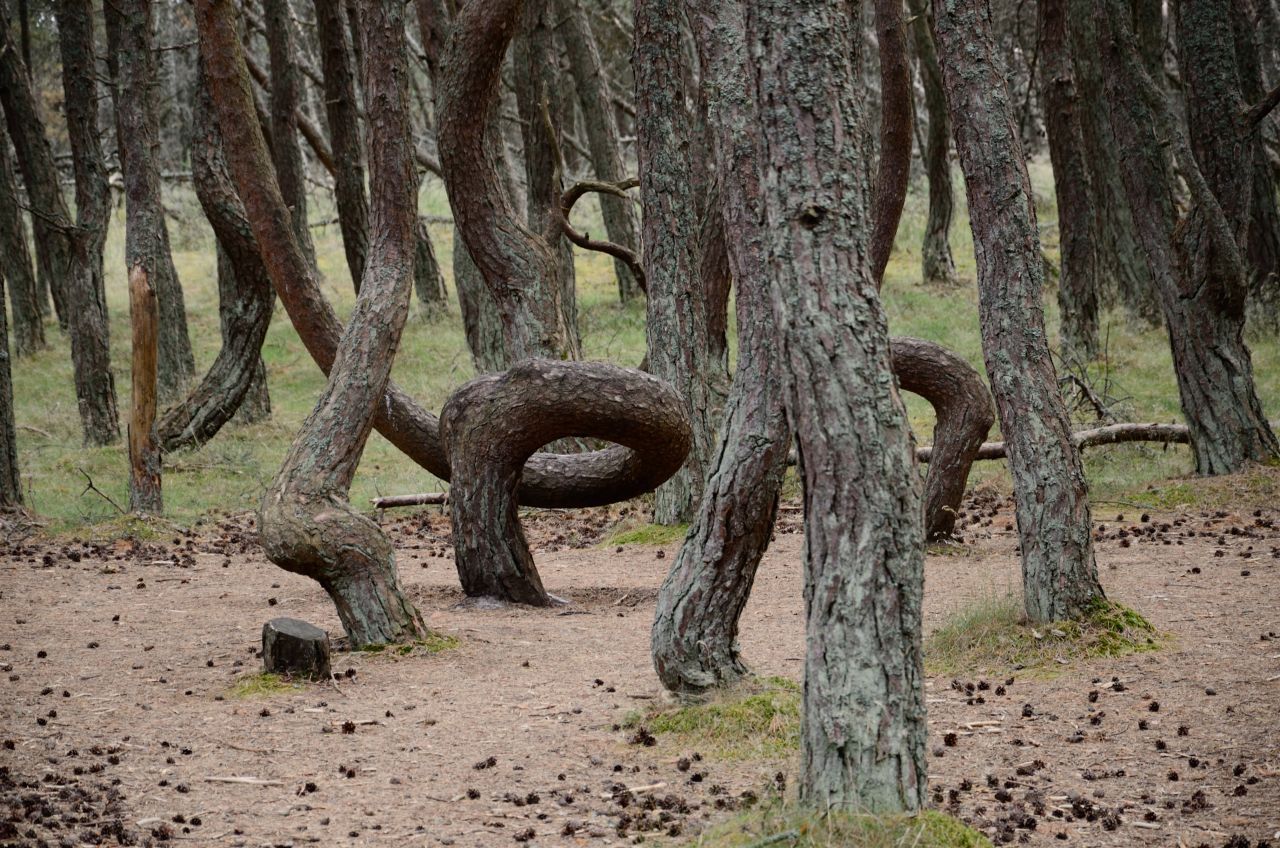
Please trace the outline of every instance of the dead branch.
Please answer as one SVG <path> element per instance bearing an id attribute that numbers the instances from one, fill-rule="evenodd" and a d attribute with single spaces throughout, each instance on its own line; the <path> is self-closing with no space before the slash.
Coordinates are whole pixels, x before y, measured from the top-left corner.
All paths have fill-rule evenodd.
<path id="1" fill-rule="evenodd" d="M 97 488 L 92 479 L 82 468 L 77 467 L 77 471 L 85 477 L 87 482 L 86 488 L 82 491 L 81 496 L 91 491 L 97 494 L 113 506 L 121 515 L 128 514 L 111 497 Z"/>
<path id="2" fill-rule="evenodd" d="M 443 505 L 448 503 L 448 492 L 433 492 L 428 493 L 400 495 L 372 498 L 371 502 L 375 508 L 381 509 L 425 505 Z"/>
<path id="3" fill-rule="evenodd" d="M 639 183 L 638 178 L 628 178 L 616 183 L 593 180 L 584 180 L 576 182 L 562 194 L 559 206 L 560 223 L 563 233 L 574 244 L 585 249 L 605 253 L 625 262 L 633 274 L 641 290 L 647 292 L 647 283 L 641 261 L 634 251 L 622 245 L 606 240 L 593 240 L 588 233 L 583 233 L 575 229 L 570 222 L 571 209 L 584 194 L 591 192 L 608 194 L 625 198 L 626 190 L 637 187 Z"/>

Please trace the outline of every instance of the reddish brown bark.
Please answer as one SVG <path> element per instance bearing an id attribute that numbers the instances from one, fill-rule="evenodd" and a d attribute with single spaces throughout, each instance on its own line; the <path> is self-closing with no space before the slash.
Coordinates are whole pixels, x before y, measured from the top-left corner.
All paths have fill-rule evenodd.
<path id="1" fill-rule="evenodd" d="M 872 199 L 873 227 L 868 247 L 872 276 L 880 284 L 892 250 L 905 199 L 910 174 L 914 111 L 914 103 L 903 13 L 903 0 L 873 0 L 881 82 L 881 114 L 879 140 L 879 158 Z"/>
<path id="2" fill-rule="evenodd" d="M 140 262 L 131 266 L 129 273 L 129 295 L 132 332 L 131 409 L 128 444 L 130 468 L 129 499 L 131 512 L 158 515 L 163 512 L 160 448 L 156 436 L 158 345 L 158 307 L 155 290 L 150 281 L 146 265 Z"/>

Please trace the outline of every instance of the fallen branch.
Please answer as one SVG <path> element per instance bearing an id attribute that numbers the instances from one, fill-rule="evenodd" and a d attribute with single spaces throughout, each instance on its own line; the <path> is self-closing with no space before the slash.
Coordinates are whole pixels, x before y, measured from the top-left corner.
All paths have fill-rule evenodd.
<path id="1" fill-rule="evenodd" d="M 1155 424 L 1121 423 L 1073 433 L 1073 441 L 1080 450 L 1096 446 L 1129 442 L 1147 442 L 1189 444 L 1189 431 L 1187 425 L 1173 424 Z M 982 445 L 976 459 L 981 461 L 1006 458 L 1005 442 L 987 442 Z M 920 462 L 928 462 L 932 451 L 930 446 L 917 449 L 917 456 Z"/>
<path id="2" fill-rule="evenodd" d="M 380 509 L 425 505 L 445 505 L 448 501 L 448 492 L 434 492 L 430 493 L 399 495 L 374 498 L 371 501 L 374 507 Z"/>
<path id="3" fill-rule="evenodd" d="M 113 506 L 122 515 L 128 514 L 111 497 L 97 488 L 92 479 L 82 468 L 76 468 L 86 479 L 87 483 L 86 488 L 81 492 L 81 497 L 91 491 L 97 494 Z"/>
<path id="4" fill-rule="evenodd" d="M 203 782 L 267 786 L 284 786 L 283 781 L 250 777 L 228 776 L 229 777 L 207 776 L 203 778 Z"/>

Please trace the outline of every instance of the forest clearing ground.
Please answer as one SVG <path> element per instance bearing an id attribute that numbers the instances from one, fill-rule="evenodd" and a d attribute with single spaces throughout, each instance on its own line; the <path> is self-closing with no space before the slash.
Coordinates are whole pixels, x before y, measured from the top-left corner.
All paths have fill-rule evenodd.
<path id="1" fill-rule="evenodd" d="M 292 615 L 340 633 L 333 606 L 315 584 L 271 566 L 256 549 L 246 515 L 211 522 L 191 534 L 144 542 L 26 541 L 0 548 L 1 739 L 0 820 L 0 844 L 34 845 L 29 829 L 52 845 L 104 842 L 117 815 L 142 843 L 162 836 L 207 845 L 536 845 L 680 843 L 741 804 L 745 792 L 769 802 L 780 771 L 784 782 L 795 773 L 794 755 L 760 760 L 717 757 L 712 747 L 682 749 L 619 725 L 663 699 L 647 653 L 654 596 L 679 544 L 618 546 L 600 544 L 633 506 L 531 516 L 526 524 L 546 587 L 574 602 L 563 609 L 462 609 L 445 518 L 435 511 L 384 520 L 397 545 L 401 575 L 432 629 L 459 639 L 457 646 L 334 655 L 338 684 L 256 688 L 264 694 L 233 695 L 237 682 L 259 673 L 260 627 L 271 617 Z M 1105 504 L 1094 507 L 1100 566 L 1109 597 L 1139 611 L 1169 638 L 1162 650 L 1071 663 L 1052 672 L 999 670 L 928 680 L 930 793 L 938 807 L 1014 844 L 1241 846 L 1280 842 L 1280 637 L 1280 512 L 1272 501 L 1156 512 Z M 966 500 L 966 545 L 929 556 L 926 569 L 926 634 L 974 602 L 1003 595 L 1019 581 L 1010 502 L 988 490 Z M 799 680 L 803 663 L 800 506 L 788 503 L 745 615 L 741 639 L 746 659 L 758 674 Z M 80 795 L 90 798 L 74 824 L 46 827 L 73 811 Z M 1280 468 L 1254 472 L 1272 482 L 1240 491 L 1273 491 Z M 123 800 L 104 797 L 113 782 Z"/>

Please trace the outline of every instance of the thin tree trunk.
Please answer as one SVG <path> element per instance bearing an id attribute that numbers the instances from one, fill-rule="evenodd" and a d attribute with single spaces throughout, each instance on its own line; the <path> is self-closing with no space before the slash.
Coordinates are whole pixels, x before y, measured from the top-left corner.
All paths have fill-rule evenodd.
<path id="1" fill-rule="evenodd" d="M 76 189 L 76 226 L 65 229 L 60 236 L 68 240 L 68 277 L 62 286 L 75 375 L 76 392 L 86 444 L 107 445 L 120 437 L 114 378 L 110 367 L 109 330 L 103 272 L 103 250 L 110 213 L 110 195 L 99 143 L 92 5 L 88 0 L 63 0 L 58 9 L 64 92 L 66 100 L 68 135 L 72 150 Z M 61 192 L 56 183 L 50 198 L 61 215 L 66 213 Z M 32 144 L 48 153 L 47 145 Z"/>
<path id="2" fill-rule="evenodd" d="M 1045 114 L 1057 202 L 1060 260 L 1058 296 L 1061 325 L 1061 348 L 1063 361 L 1083 364 L 1091 361 L 1098 354 L 1098 294 L 1095 220 L 1089 168 L 1081 125 L 1068 36 L 1067 0 L 1041 0 L 1037 5 L 1038 13 L 1041 97 Z"/>
<path id="3" fill-rule="evenodd" d="M 424 317 L 432 317 L 443 313 L 446 309 L 447 295 L 444 278 L 437 259 L 427 226 L 420 218 L 415 227 L 414 289 L 419 303 L 420 314 Z"/>
<path id="4" fill-rule="evenodd" d="M 132 331 L 131 412 L 128 441 L 130 467 L 129 494 L 130 512 L 159 516 L 163 511 L 160 447 L 156 437 L 158 346 L 158 307 L 156 293 L 149 280 L 147 257 L 131 255 L 129 263 L 129 294 Z"/>
<path id="5" fill-rule="evenodd" d="M 184 294 L 171 256 L 157 160 L 158 132 L 155 111 L 156 66 L 152 46 L 152 4 L 143 0 L 112 1 L 104 12 L 115 87 L 113 93 L 116 115 L 118 145 L 133 228 L 130 262 L 143 256 L 149 281 L 156 293 L 159 311 L 159 390 L 161 399 L 177 400 L 195 375 L 195 365 L 187 325 Z"/>
<path id="6" fill-rule="evenodd" d="M 7 317 L 4 307 L 5 274 L 0 273 L 0 509 L 19 507 L 23 505 L 23 498 L 17 452 L 14 404 Z"/>
<path id="7" fill-rule="evenodd" d="M 602 66 L 594 35 L 580 0 L 556 0 L 559 20 L 559 37 L 569 59 L 569 69 L 577 95 L 596 179 L 617 183 L 627 177 L 609 83 Z M 609 241 L 634 250 L 638 245 L 636 216 L 631 201 L 602 193 L 599 197 L 603 221 Z M 620 300 L 624 302 L 642 294 L 628 265 L 616 258 L 614 264 Z"/>
<path id="8" fill-rule="evenodd" d="M 1009 465 L 1014 484 L 1027 615 L 1039 622 L 1081 617 L 1096 599 L 1103 597 L 1092 546 L 1089 504 L 1080 453 L 1071 440 L 1070 422 L 1059 392 L 1045 333 L 1041 300 L 1044 270 L 1030 185 L 1013 110 L 990 25 L 990 10 L 987 0 L 934 0 L 935 29 L 961 165 L 964 172 L 979 276 L 979 309 L 985 361 L 1010 456 Z"/>
<path id="9" fill-rule="evenodd" d="M 925 95 L 928 129 L 921 155 L 925 162 L 929 191 L 929 203 L 922 249 L 922 273 L 924 282 L 950 285 L 956 282 L 956 270 L 949 242 L 954 200 L 950 161 L 951 130 L 942 78 L 932 31 L 932 14 L 927 0 L 911 0 L 913 42 Z"/>
<path id="10" fill-rule="evenodd" d="M 455 225 L 453 232 L 453 272 L 466 339 L 476 373 L 483 374 L 505 370 L 510 360 L 506 348 L 501 315 L 480 271 L 468 252 L 459 228 Z"/>
<path id="11" fill-rule="evenodd" d="M 307 191 L 302 153 L 299 143 L 297 114 L 301 103 L 300 83 L 296 66 L 297 52 L 289 0 L 262 0 L 265 30 L 269 53 L 271 84 L 270 110 L 273 140 L 272 155 L 280 190 L 290 211 L 291 224 L 296 240 L 310 263 L 315 266 L 315 251 L 308 223 Z"/>
<path id="12" fill-rule="evenodd" d="M 654 521 L 663 525 L 690 521 L 698 504 L 715 439 L 715 424 L 711 417 L 713 400 L 708 384 L 709 364 L 705 291 L 700 284 L 697 233 L 698 223 L 686 104 L 679 0 L 639 0 L 635 5 L 637 142 L 642 201 L 645 211 L 642 223 L 644 270 L 647 283 L 647 358 L 649 371 L 677 387 L 692 421 L 693 445 L 681 470 L 656 491 Z"/>
<path id="13" fill-rule="evenodd" d="M 46 345 L 38 282 L 32 268 L 8 145 L 7 133 L 0 126 L 0 275 L 9 281 L 9 301 L 13 317 L 15 355 L 20 358 L 42 350 Z"/>
<path id="14" fill-rule="evenodd" d="M 879 159 L 872 200 L 873 227 L 869 247 L 872 276 L 880 286 L 891 254 L 906 195 L 910 172 L 913 131 L 914 103 L 903 13 L 903 0 L 874 0 L 874 14 L 878 46 L 881 89 L 881 113 L 879 143 Z"/>
<path id="15" fill-rule="evenodd" d="M 334 192 L 346 259 L 353 283 L 358 290 L 368 251 L 369 208 L 365 190 L 365 173 L 356 98 L 355 73 L 347 39 L 346 17 L 342 0 L 314 0 L 324 84 L 324 98 L 329 130 L 330 147 L 335 161 Z"/>

